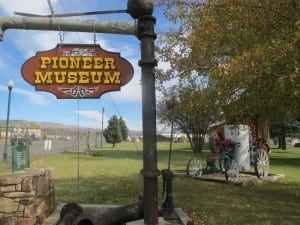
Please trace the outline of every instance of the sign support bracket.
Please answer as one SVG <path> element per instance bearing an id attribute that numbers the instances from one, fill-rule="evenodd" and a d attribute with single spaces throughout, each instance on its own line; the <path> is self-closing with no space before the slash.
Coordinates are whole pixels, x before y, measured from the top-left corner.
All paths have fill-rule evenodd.
<path id="1" fill-rule="evenodd" d="M 60 18 L 28 17 L 22 17 L 13 16 L 9 17 L 0 17 L 0 41 L 2 41 L 4 32 L 8 29 L 36 30 L 57 31 L 81 32 L 98 33 L 108 33 L 117 34 L 132 35 L 136 35 L 137 27 L 137 21 L 107 21 L 89 20 L 85 20 L 66 18 Z"/>

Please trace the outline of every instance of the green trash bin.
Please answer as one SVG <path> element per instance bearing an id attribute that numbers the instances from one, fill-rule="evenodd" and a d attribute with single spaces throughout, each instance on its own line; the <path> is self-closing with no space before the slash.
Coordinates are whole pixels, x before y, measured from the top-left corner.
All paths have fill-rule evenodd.
<path id="1" fill-rule="evenodd" d="M 25 168 L 29 168 L 29 146 L 27 145 L 18 145 L 12 147 L 12 170 L 13 172 L 24 169 Z"/>

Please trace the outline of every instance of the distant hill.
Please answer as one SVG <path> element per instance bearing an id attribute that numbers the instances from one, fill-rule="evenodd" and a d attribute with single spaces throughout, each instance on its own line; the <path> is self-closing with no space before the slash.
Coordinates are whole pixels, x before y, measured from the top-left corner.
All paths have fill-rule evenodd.
<path id="1" fill-rule="evenodd" d="M 70 135 L 72 135 L 76 134 L 79 129 L 80 134 L 81 133 L 94 132 L 99 132 L 100 130 L 99 129 L 84 127 L 79 127 L 79 128 L 75 125 L 67 125 L 59 123 L 51 122 L 30 121 L 22 120 L 10 120 L 9 125 L 11 127 L 30 128 L 39 128 L 44 131 L 47 131 L 48 134 L 59 135 L 62 133 Z M 132 136 L 142 136 L 142 131 L 130 130 L 129 133 Z M 0 120 L 0 128 L 5 128 L 6 124 L 6 120 Z"/>
<path id="2" fill-rule="evenodd" d="M 58 130 L 62 130 L 70 132 L 76 133 L 78 128 L 76 125 L 66 125 L 57 123 L 49 122 L 38 122 L 40 125 L 41 129 L 46 130 L 53 130 L 57 129 Z M 101 131 L 99 129 L 84 127 L 79 127 L 80 133 L 87 133 L 88 131 L 93 132 L 97 132 Z M 133 130 L 129 130 L 129 135 L 132 136 L 138 136 L 136 137 L 142 136 L 142 131 Z"/>
<path id="3" fill-rule="evenodd" d="M 76 129 L 76 131 L 78 127 L 75 125 L 68 125 L 52 122 L 35 122 L 38 123 L 40 125 L 41 129 L 59 129 L 72 130 Z M 83 127 L 79 127 L 80 130 L 97 130 L 93 128 Z"/>

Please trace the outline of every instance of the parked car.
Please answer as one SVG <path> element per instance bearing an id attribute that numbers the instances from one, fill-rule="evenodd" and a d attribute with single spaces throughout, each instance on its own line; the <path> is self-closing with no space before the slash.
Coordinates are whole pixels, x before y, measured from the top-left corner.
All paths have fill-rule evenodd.
<path id="1" fill-rule="evenodd" d="M 31 145 L 32 143 L 32 139 L 29 137 L 13 137 L 11 138 L 10 139 L 11 145 Z"/>

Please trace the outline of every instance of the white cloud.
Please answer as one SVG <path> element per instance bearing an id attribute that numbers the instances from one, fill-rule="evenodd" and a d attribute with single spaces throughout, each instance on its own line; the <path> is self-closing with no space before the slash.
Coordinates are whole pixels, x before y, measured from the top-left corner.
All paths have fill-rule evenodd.
<path id="1" fill-rule="evenodd" d="M 100 124 L 102 120 L 102 113 L 99 112 L 94 110 L 80 110 L 75 112 L 84 118 L 86 119 L 83 122 L 81 119 L 81 125 L 85 127 L 98 128 L 100 127 Z M 105 116 L 103 116 L 103 126 L 106 127 L 107 125 L 107 120 Z"/>
<path id="2" fill-rule="evenodd" d="M 138 121 L 137 123 L 133 123 L 130 121 L 126 121 L 126 124 L 129 130 L 141 131 L 142 129 L 142 120 Z"/>
<path id="3" fill-rule="evenodd" d="M 22 33 L 22 35 L 17 35 L 9 41 L 13 42 L 17 49 L 23 54 L 26 59 L 31 57 L 35 55 L 37 51 L 43 51 L 53 49 L 58 44 L 70 43 L 89 44 L 93 44 L 93 34 L 72 32 L 45 31 L 42 32 L 38 31 L 27 31 Z M 106 40 L 102 38 L 97 38 L 97 43 L 104 48 L 108 48 Z M 63 35 L 63 40 L 60 40 L 60 34 Z M 27 40 L 24 43 L 24 39 Z M 19 32 L 21 31 L 16 31 Z"/>
<path id="4" fill-rule="evenodd" d="M 73 43 L 90 44 L 94 43 L 94 34 L 90 33 L 70 32 L 48 31 L 42 31 L 25 30 L 17 30 L 19 31 L 12 30 L 13 36 L 10 40 L 16 47 L 20 53 L 24 55 L 24 58 L 28 58 L 35 55 L 36 51 L 40 51 L 47 50 L 54 48 L 58 43 Z M 26 2 L 18 0 L 0 0 L 0 7 L 6 16 L 13 16 L 14 12 L 19 12 L 32 13 L 36 14 L 45 15 L 50 14 L 50 10 L 46 0 L 26 0 Z M 96 43 L 101 45 L 104 49 L 105 48 L 109 47 L 104 39 L 96 35 Z M 61 5 L 58 0 L 51 0 L 52 5 L 55 11 L 61 11 Z"/>
<path id="5" fill-rule="evenodd" d="M 77 111 L 75 112 L 82 116 L 91 120 L 93 120 L 100 121 L 101 119 L 102 114 L 97 111 L 89 111 L 79 110 L 81 111 Z"/>
<path id="6" fill-rule="evenodd" d="M 47 97 L 42 94 L 40 94 L 36 92 L 28 91 L 24 89 L 16 88 L 13 89 L 14 93 L 21 95 L 27 98 L 29 102 L 30 102 L 37 105 L 46 105 L 50 102 L 47 100 L 48 96 Z M 1 85 L 0 85 L 0 91 L 6 91 L 7 93 L 7 86 Z"/>
<path id="7" fill-rule="evenodd" d="M 80 122 L 80 126 L 84 127 L 88 127 L 97 129 L 101 129 L 102 125 L 102 113 L 94 110 L 81 110 L 75 112 L 81 116 Z M 129 121 L 125 118 L 123 117 L 127 126 L 130 130 L 142 130 L 142 121 L 135 122 Z M 108 121 L 109 119 L 105 116 L 103 116 L 103 128 L 106 128 L 108 125 Z"/>
<path id="8" fill-rule="evenodd" d="M 49 101 L 47 100 L 49 97 L 48 95 L 47 97 L 42 94 L 40 94 L 36 92 L 29 91 L 22 89 L 18 88 L 14 88 L 14 92 L 21 95 L 25 96 L 31 103 L 38 105 L 45 105 L 49 104 Z"/>
<path id="9" fill-rule="evenodd" d="M 0 6 L 3 10 L 4 12 L 10 16 L 12 16 L 16 11 L 19 12 L 31 13 L 42 14 L 48 14 L 50 13 L 50 9 L 49 8 L 46 0 L 28 0 L 24 1 L 16 0 L 8 0 L 10 1 L 4 0 L 0 0 Z M 59 1 L 57 0 L 51 0 L 51 3 L 54 5 Z"/>
<path id="10" fill-rule="evenodd" d="M 21 95 L 26 98 L 28 99 L 28 100 L 31 104 L 40 105 L 48 105 L 49 103 L 49 96 L 47 96 L 43 94 L 26 90 L 21 88 L 14 87 L 13 90 L 14 93 Z M 0 91 L 8 91 L 6 86 L 0 84 Z"/>
<path id="11" fill-rule="evenodd" d="M 127 102 L 141 102 L 142 97 L 141 90 L 141 77 L 140 72 L 141 74 L 140 68 L 136 66 L 134 69 L 134 74 L 132 80 L 127 84 L 121 87 L 121 90 L 116 92 L 112 92 L 111 95 L 115 98 L 113 99 L 118 99 L 118 101 Z"/>

